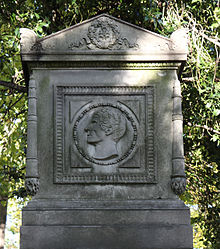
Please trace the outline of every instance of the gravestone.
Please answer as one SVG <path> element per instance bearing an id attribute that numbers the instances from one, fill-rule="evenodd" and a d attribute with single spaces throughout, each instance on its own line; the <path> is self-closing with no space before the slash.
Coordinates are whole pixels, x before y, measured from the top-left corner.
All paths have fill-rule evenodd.
<path id="1" fill-rule="evenodd" d="M 185 180 L 182 129 L 181 94 L 179 77 L 187 57 L 187 40 L 184 28 L 173 33 L 170 39 L 164 37 L 110 16 L 103 14 L 64 30 L 40 39 L 30 29 L 21 29 L 21 54 L 26 81 L 29 89 L 28 110 L 28 139 L 26 185 L 28 191 L 35 196 L 23 210 L 21 233 L 21 249 L 115 249 L 192 248 L 192 233 L 189 210 L 178 197 L 185 189 Z"/>

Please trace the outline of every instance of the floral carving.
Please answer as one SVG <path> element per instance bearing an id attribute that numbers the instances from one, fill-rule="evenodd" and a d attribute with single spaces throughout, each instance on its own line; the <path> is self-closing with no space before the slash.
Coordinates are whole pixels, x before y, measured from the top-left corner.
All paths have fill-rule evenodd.
<path id="1" fill-rule="evenodd" d="M 42 43 L 38 42 L 37 42 L 34 44 L 33 45 L 30 50 L 33 51 L 39 52 L 43 50 L 43 48 Z"/>
<path id="2" fill-rule="evenodd" d="M 37 191 L 38 193 L 39 187 L 39 179 L 37 178 L 27 178 L 25 181 L 25 185 L 27 193 L 31 195 L 36 195 Z"/>
<path id="3" fill-rule="evenodd" d="M 87 37 L 83 37 L 82 39 L 77 42 L 71 43 L 69 46 L 70 49 L 78 48 L 99 49 L 104 49 L 115 50 L 126 49 L 130 48 L 137 49 L 138 47 L 139 46 L 135 43 L 133 44 L 128 41 L 127 38 L 123 38 L 120 33 L 119 26 L 112 20 L 103 17 L 93 22 L 88 29 Z"/>
<path id="4" fill-rule="evenodd" d="M 103 49 L 112 48 L 120 36 L 119 27 L 112 21 L 108 20 L 104 21 L 100 20 L 98 20 L 95 22 L 89 27 L 88 32 L 88 36 L 92 44 L 96 46 L 98 48 Z"/>
<path id="5" fill-rule="evenodd" d="M 47 44 L 40 42 L 35 42 L 37 43 L 33 44 L 30 50 L 34 52 L 40 52 L 44 51 L 48 49 L 51 50 L 55 49 L 55 45 L 53 44 Z"/>
<path id="6" fill-rule="evenodd" d="M 170 51 L 174 51 L 175 49 L 176 48 L 174 43 L 172 42 L 165 42 L 167 43 L 163 43 L 155 45 L 155 48 L 159 48 L 161 51 L 165 51 L 169 50 Z"/>
<path id="7" fill-rule="evenodd" d="M 180 195 L 185 191 L 186 187 L 186 178 L 184 177 L 174 177 L 173 179 L 172 177 L 171 183 L 171 187 L 173 191 L 176 195 Z"/>

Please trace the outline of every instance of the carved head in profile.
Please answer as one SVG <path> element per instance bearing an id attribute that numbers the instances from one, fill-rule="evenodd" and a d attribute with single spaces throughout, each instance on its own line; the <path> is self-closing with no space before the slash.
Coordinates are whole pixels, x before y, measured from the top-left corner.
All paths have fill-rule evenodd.
<path id="1" fill-rule="evenodd" d="M 123 115 L 120 110 L 112 107 L 103 107 L 93 113 L 87 126 L 85 130 L 87 134 L 87 143 L 95 146 L 95 152 L 92 158 L 99 160 L 109 160 L 114 158 L 118 156 L 117 146 L 117 142 L 123 137 L 126 131 L 126 119 Z"/>

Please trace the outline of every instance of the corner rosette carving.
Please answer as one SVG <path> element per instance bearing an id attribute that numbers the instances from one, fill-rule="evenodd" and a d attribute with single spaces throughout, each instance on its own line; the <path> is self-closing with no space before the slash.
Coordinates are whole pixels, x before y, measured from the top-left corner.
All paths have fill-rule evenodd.
<path id="1" fill-rule="evenodd" d="M 183 192 L 184 194 L 184 192 L 186 188 L 186 178 L 184 177 L 173 177 L 171 181 L 171 187 L 173 191 L 176 195 L 181 195 Z"/>
<path id="2" fill-rule="evenodd" d="M 25 185 L 27 193 L 33 196 L 34 195 L 36 195 L 37 191 L 38 193 L 39 187 L 39 179 L 37 178 L 29 178 L 25 180 Z"/>

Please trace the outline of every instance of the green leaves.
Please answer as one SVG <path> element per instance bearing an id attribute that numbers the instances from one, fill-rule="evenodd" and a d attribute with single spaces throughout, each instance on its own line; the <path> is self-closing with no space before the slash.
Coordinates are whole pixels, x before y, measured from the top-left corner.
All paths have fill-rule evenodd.
<path id="1" fill-rule="evenodd" d="M 1 93 L 1 97 L 0 106 L 2 106 L 1 110 L 0 119 L 4 121 L 1 125 L 0 130 L 0 180 L 1 184 L 0 191 L 0 195 L 9 197 L 13 195 L 12 192 L 16 190 L 23 185 L 24 174 L 25 168 L 25 161 L 26 139 L 26 118 L 25 114 L 27 106 L 26 102 L 26 98 L 23 97 L 23 95 L 14 93 L 14 98 L 18 97 L 18 99 L 13 100 L 11 95 L 8 95 L 8 91 L 3 92 L 5 93 Z M 24 111 L 22 114 L 22 110 Z"/>
<path id="2" fill-rule="evenodd" d="M 220 126 L 219 122 L 220 108 L 220 77 L 218 68 L 219 54 L 219 41 L 220 9 L 217 1 L 210 0 L 154 1 L 137 0 L 103 1 L 96 0 L 90 1 L 80 0 L 38 1 L 26 0 L 0 0 L 0 80 L 11 82 L 20 85 L 25 86 L 19 52 L 20 44 L 20 36 L 19 29 L 23 27 L 32 29 L 41 37 L 58 31 L 99 14 L 106 13 L 161 34 L 167 37 L 179 27 L 189 27 L 189 51 L 188 60 L 182 75 L 183 112 L 184 116 L 184 142 L 186 161 L 187 185 L 187 191 L 181 198 L 190 205 L 194 204 L 195 209 L 192 216 L 192 221 L 195 232 L 195 247 L 218 248 L 218 225 L 216 220 L 219 203 L 218 180 L 220 160 L 219 152 L 220 140 Z M 26 195 L 23 182 L 25 167 L 26 133 L 27 96 L 22 94 L 17 91 L 0 86 L 0 195 L 11 196 L 15 195 L 25 197 Z"/>
<path id="3" fill-rule="evenodd" d="M 216 46 L 217 28 L 219 22 L 216 17 L 216 3 L 208 1 L 194 1 L 185 1 L 185 5 L 174 6 L 170 5 L 166 10 L 166 14 L 163 20 L 163 28 L 162 33 L 167 35 L 180 25 L 189 28 L 189 52 L 187 64 L 183 71 L 182 78 L 183 111 L 184 121 L 184 143 L 187 179 L 187 191 L 181 198 L 187 203 L 196 206 L 196 210 L 192 217 L 192 222 L 195 230 L 194 239 L 194 247 L 199 248 L 219 248 L 218 236 L 218 225 L 216 218 L 218 216 L 219 196 L 219 181 L 220 149 L 220 126 L 219 122 L 220 98 L 220 84 L 218 68 L 218 63 L 219 47 Z"/>
<path id="4" fill-rule="evenodd" d="M 217 30 L 220 26 L 220 10 L 219 6 L 215 8 L 214 11 L 214 16 L 215 20 L 211 26 L 212 28 Z"/>

